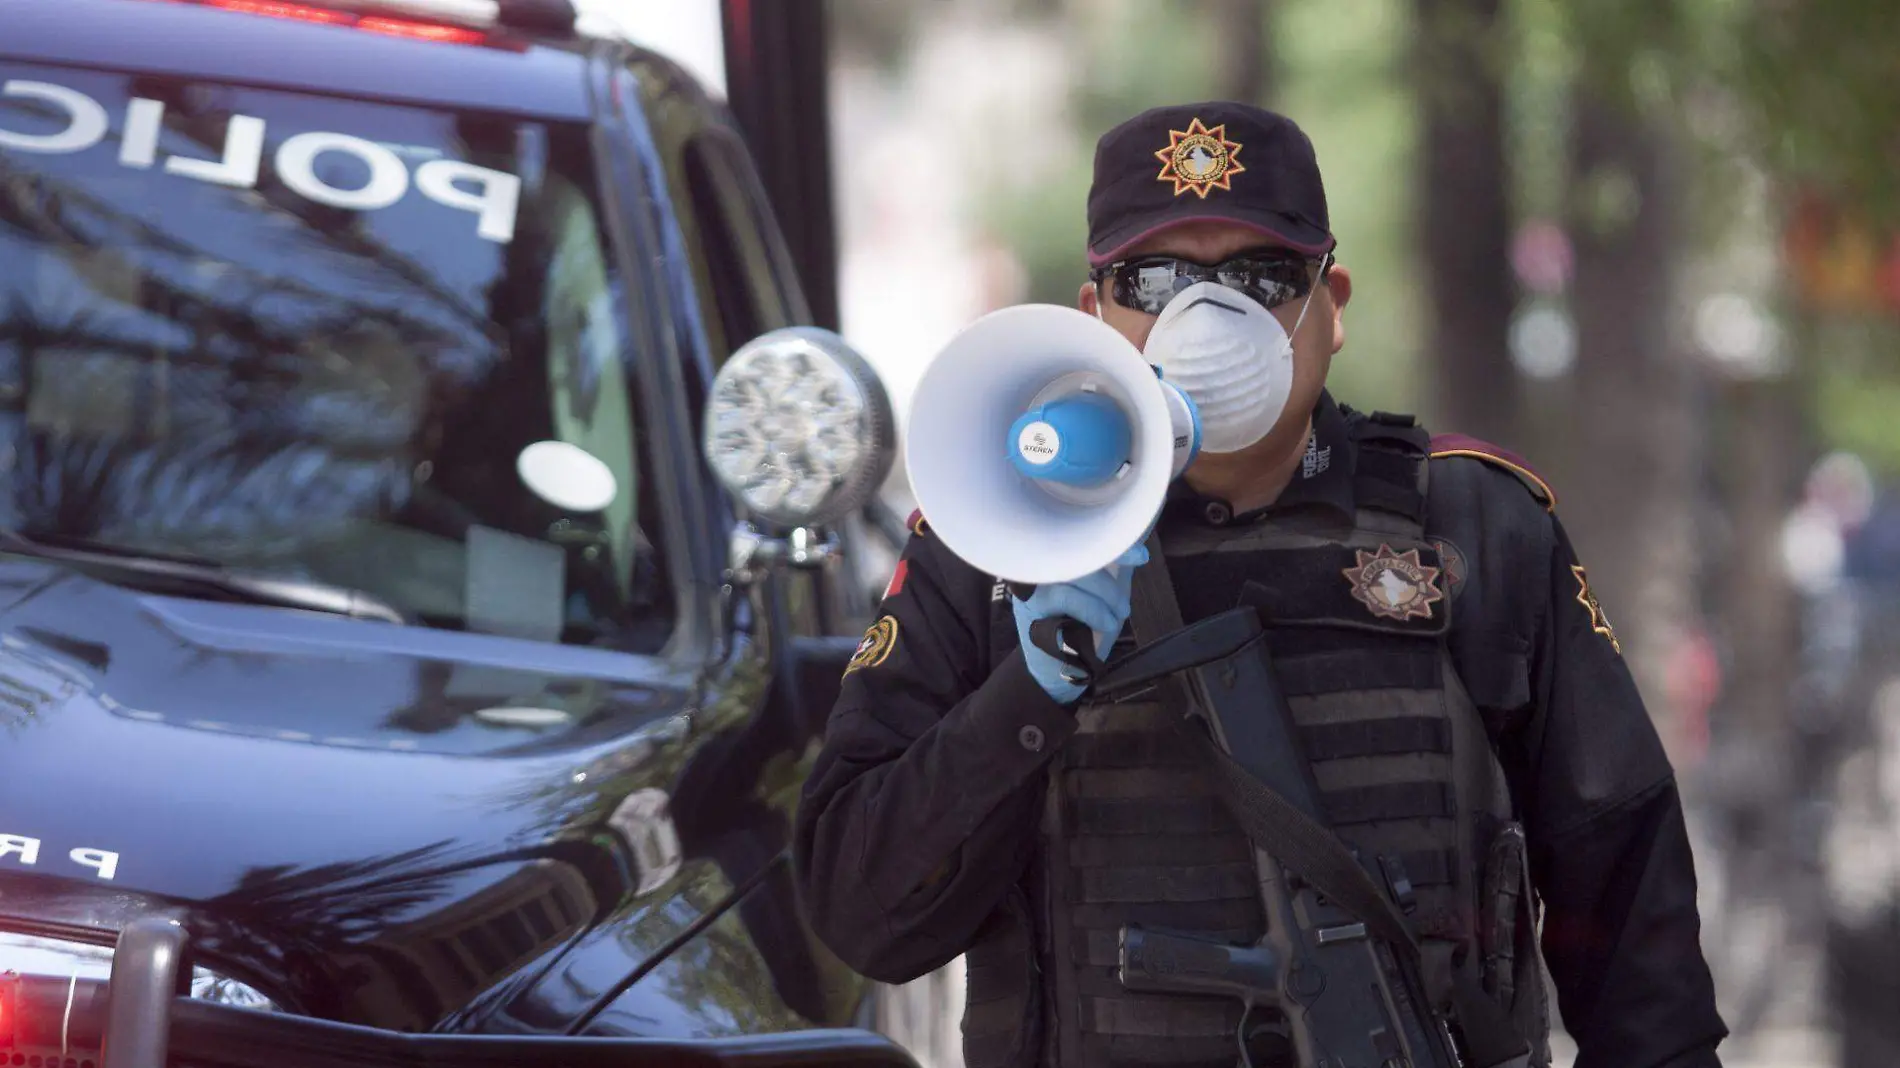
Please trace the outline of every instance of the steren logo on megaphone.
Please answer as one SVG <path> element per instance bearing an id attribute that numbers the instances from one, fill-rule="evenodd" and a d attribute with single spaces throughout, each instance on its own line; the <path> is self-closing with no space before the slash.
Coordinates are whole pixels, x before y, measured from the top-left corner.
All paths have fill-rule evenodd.
<path id="1" fill-rule="evenodd" d="M 1018 449 L 1022 456 L 1031 463 L 1041 465 L 1053 462 L 1059 453 L 1060 438 L 1048 423 L 1037 421 L 1026 426 L 1018 437 Z"/>
<path id="2" fill-rule="evenodd" d="M 1159 512 L 1169 484 L 1191 461 L 1201 442 L 1194 406 L 1178 389 L 1163 381 L 1134 345 L 1106 323 L 1073 308 L 1034 303 L 993 312 L 967 327 L 926 366 L 913 394 L 929 401 L 912 405 L 904 448 L 911 487 L 935 537 L 968 564 L 1007 583 L 1040 584 L 1069 581 L 1107 566 L 1145 536 Z"/>

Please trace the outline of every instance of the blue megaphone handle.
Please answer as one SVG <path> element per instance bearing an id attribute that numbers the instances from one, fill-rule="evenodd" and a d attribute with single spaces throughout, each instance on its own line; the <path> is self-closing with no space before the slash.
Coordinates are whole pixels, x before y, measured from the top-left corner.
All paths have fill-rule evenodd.
<path id="1" fill-rule="evenodd" d="M 1132 430 L 1128 419 L 1116 403 L 1100 394 L 1081 392 L 1037 406 L 1018 418 L 1011 427 L 1008 445 L 1011 462 L 1024 477 L 1081 486 L 1098 486 L 1112 479 L 1131 456 Z"/>
<path id="2" fill-rule="evenodd" d="M 1190 438 L 1185 462 L 1190 465 L 1200 454 L 1203 438 L 1203 427 L 1198 406 L 1191 396 L 1184 390 L 1167 381 L 1157 366 L 1156 373 L 1162 380 L 1164 386 L 1172 396 L 1178 398 L 1185 409 L 1188 425 L 1187 429 Z"/>

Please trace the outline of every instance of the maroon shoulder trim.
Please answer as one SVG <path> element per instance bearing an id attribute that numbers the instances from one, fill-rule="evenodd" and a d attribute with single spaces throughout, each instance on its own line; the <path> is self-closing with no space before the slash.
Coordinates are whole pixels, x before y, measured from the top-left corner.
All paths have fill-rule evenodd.
<path id="1" fill-rule="evenodd" d="M 1470 457 L 1507 470 L 1519 479 L 1548 510 L 1554 510 L 1558 497 L 1549 484 L 1521 457 L 1502 447 L 1463 434 L 1442 434 L 1431 437 L 1429 451 L 1432 458 Z"/>
<path id="2" fill-rule="evenodd" d="M 913 535 L 922 536 L 927 533 L 928 525 L 920 509 L 915 509 L 910 515 L 905 525 Z"/>

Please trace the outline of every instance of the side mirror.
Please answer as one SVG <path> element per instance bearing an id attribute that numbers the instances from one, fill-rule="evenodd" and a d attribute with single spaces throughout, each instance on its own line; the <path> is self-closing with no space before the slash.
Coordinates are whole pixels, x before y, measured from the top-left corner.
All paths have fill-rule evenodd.
<path id="1" fill-rule="evenodd" d="M 836 333 L 813 327 L 787 327 L 761 335 L 733 354 L 714 379 L 705 414 L 702 447 L 711 470 L 746 515 L 733 535 L 731 567 L 736 583 L 754 582 L 761 566 L 823 567 L 837 552 L 837 538 L 819 531 L 865 506 L 888 475 L 898 449 L 889 395 L 869 363 Z"/>

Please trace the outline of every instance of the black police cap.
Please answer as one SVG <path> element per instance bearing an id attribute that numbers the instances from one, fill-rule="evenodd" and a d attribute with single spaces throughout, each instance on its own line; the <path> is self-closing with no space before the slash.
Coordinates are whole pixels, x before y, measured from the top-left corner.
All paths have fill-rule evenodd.
<path id="1" fill-rule="evenodd" d="M 1093 179 L 1087 204 L 1090 264 L 1095 267 L 1122 257 L 1132 245 L 1166 228 L 1193 220 L 1223 220 L 1245 225 L 1293 249 L 1316 256 L 1332 250 L 1336 242 L 1331 232 L 1323 183 L 1311 140 L 1291 119 L 1268 110 L 1236 102 L 1214 101 L 1150 109 L 1113 128 L 1097 142 Z"/>

